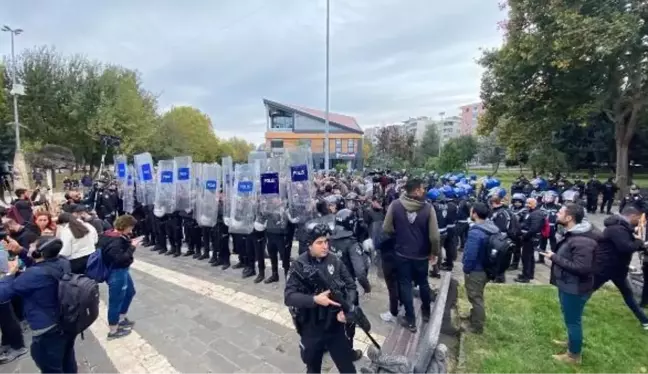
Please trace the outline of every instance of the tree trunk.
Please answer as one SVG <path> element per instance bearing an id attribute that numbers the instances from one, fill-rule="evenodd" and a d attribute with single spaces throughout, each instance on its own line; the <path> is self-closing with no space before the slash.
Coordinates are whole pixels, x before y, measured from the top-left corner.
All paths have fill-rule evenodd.
<path id="1" fill-rule="evenodd" d="M 494 165 L 492 174 L 494 177 L 498 171 L 500 164 L 500 163 L 498 160 Z"/>
<path id="2" fill-rule="evenodd" d="M 616 148 L 616 178 L 617 184 L 620 189 L 619 193 L 621 198 L 627 194 L 628 188 L 628 170 L 629 166 L 628 155 L 629 145 L 625 144 L 621 141 L 617 141 Z"/>

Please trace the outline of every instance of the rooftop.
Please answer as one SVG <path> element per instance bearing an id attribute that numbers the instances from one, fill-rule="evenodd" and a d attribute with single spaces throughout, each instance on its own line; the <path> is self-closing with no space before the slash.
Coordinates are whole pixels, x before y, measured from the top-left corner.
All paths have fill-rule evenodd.
<path id="1" fill-rule="evenodd" d="M 291 110 L 302 115 L 325 121 L 326 117 L 326 113 L 324 111 L 293 105 L 280 103 L 266 99 L 264 99 L 264 104 Z M 348 129 L 355 132 L 363 133 L 363 131 L 358 124 L 355 118 L 350 116 L 331 112 L 329 112 L 329 122 Z"/>

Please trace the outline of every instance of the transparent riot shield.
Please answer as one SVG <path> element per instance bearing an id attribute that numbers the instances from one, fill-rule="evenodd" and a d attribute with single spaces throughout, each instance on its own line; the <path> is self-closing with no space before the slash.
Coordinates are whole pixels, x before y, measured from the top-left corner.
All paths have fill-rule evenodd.
<path id="1" fill-rule="evenodd" d="M 223 215 L 225 224 L 229 226 L 230 222 L 231 211 L 232 191 L 232 185 L 234 173 L 232 157 L 228 156 L 222 158 L 222 176 L 223 204 Z"/>
<path id="2" fill-rule="evenodd" d="M 253 231 L 257 210 L 257 188 L 259 177 L 256 171 L 256 166 L 253 164 L 240 164 L 235 166 L 234 178 L 234 182 L 232 187 L 231 200 L 230 225 L 229 229 L 230 233 L 249 234 Z"/>
<path id="3" fill-rule="evenodd" d="M 126 183 L 124 187 L 122 196 L 123 208 L 124 212 L 130 214 L 134 211 L 135 205 L 135 169 L 132 165 L 128 165 L 127 170 Z"/>
<path id="4" fill-rule="evenodd" d="M 283 168 L 284 160 L 282 157 L 275 157 L 268 160 L 266 169 L 260 175 L 259 217 L 257 219 L 258 222 L 266 226 L 266 229 L 284 229 L 288 223 L 286 185 L 287 181 L 285 168 Z"/>
<path id="5" fill-rule="evenodd" d="M 126 155 L 116 155 L 114 158 L 115 175 L 116 177 L 119 196 L 122 197 L 124 192 L 124 189 L 127 183 L 128 170 L 127 159 Z"/>
<path id="6" fill-rule="evenodd" d="M 192 195 L 191 202 L 193 209 L 193 218 L 197 219 L 198 215 L 199 203 L 200 192 L 201 192 L 203 165 L 205 164 L 199 163 L 192 163 L 192 185 L 193 183 L 192 191 Z"/>
<path id="7" fill-rule="evenodd" d="M 267 168 L 267 164 L 268 160 L 267 153 L 263 151 L 251 151 L 248 155 L 248 163 L 250 164 L 254 164 L 256 163 L 258 165 L 259 173 L 263 172 Z"/>
<path id="8" fill-rule="evenodd" d="M 189 212 L 193 209 L 192 198 L 192 191 L 194 184 L 191 173 L 192 169 L 192 156 L 179 156 L 174 158 L 176 170 L 176 177 L 175 181 L 176 191 L 176 210 L 181 211 Z"/>
<path id="9" fill-rule="evenodd" d="M 196 219 L 199 225 L 203 227 L 212 227 L 216 225 L 218 219 L 219 197 L 220 180 L 222 177 L 221 167 L 216 163 L 211 164 L 202 164 L 201 171 L 202 182 L 198 189 L 196 209 L 198 213 Z"/>
<path id="10" fill-rule="evenodd" d="M 296 150 L 286 152 L 286 162 L 289 173 L 289 179 L 287 192 L 288 194 L 289 212 L 291 217 L 303 222 L 311 217 L 311 212 L 313 208 L 313 203 L 315 192 L 313 181 L 313 177 L 312 154 L 308 148 L 301 148 Z"/>
<path id="11" fill-rule="evenodd" d="M 176 211 L 176 198 L 175 165 L 175 160 L 160 160 L 158 163 L 157 179 L 155 199 L 154 205 L 156 210 L 161 214 L 159 215 L 170 214 Z"/>
<path id="12" fill-rule="evenodd" d="M 142 197 L 141 202 L 144 205 L 154 205 L 156 193 L 156 183 L 152 157 L 150 153 L 146 152 L 134 156 L 134 161 L 138 177 L 137 181 L 141 188 L 141 192 Z"/>

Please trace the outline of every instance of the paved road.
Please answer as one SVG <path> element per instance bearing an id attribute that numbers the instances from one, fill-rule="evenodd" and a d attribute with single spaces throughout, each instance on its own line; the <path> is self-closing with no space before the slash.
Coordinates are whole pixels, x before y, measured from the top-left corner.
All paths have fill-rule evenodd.
<path id="1" fill-rule="evenodd" d="M 106 287 L 102 284 L 102 315 L 86 334 L 85 340 L 77 339 L 77 357 L 80 372 L 114 373 L 121 372 L 264 372 L 301 372 L 304 367 L 299 357 L 298 338 L 287 310 L 283 303 L 283 276 L 279 283 L 268 285 L 254 285 L 251 279 L 241 279 L 239 271 L 229 269 L 225 271 L 209 266 L 206 261 L 199 261 L 186 257 L 174 258 L 160 255 L 145 248 L 139 248 L 131 271 L 137 291 L 129 317 L 136 321 L 134 332 L 128 337 L 111 341 L 105 339 L 108 330 L 105 321 Z M 385 286 L 372 275 L 375 287 L 371 294 L 362 295 L 362 302 L 374 327 L 375 335 L 380 342 L 389 332 L 391 326 L 380 321 L 378 314 L 387 306 Z M 0 367 L 0 372 L 38 372 L 29 355 L 20 360 Z M 368 341 L 362 332 L 357 331 L 355 346 L 366 351 Z M 333 369 L 333 364 L 327 359 L 325 366 Z"/>

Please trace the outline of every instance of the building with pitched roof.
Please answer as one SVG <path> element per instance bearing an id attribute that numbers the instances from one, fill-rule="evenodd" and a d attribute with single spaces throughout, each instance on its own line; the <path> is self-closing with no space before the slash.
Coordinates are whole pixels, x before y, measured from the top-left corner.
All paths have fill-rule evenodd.
<path id="1" fill-rule="evenodd" d="M 324 169 L 325 145 L 325 112 L 319 110 L 292 105 L 284 104 L 264 99 L 266 114 L 267 126 L 265 136 L 266 149 L 272 153 L 279 153 L 302 146 L 309 146 L 312 150 L 315 169 Z M 330 167 L 334 168 L 337 164 L 344 164 L 353 169 L 361 169 L 363 165 L 363 131 L 358 124 L 355 118 L 340 114 L 329 112 L 329 147 Z"/>

